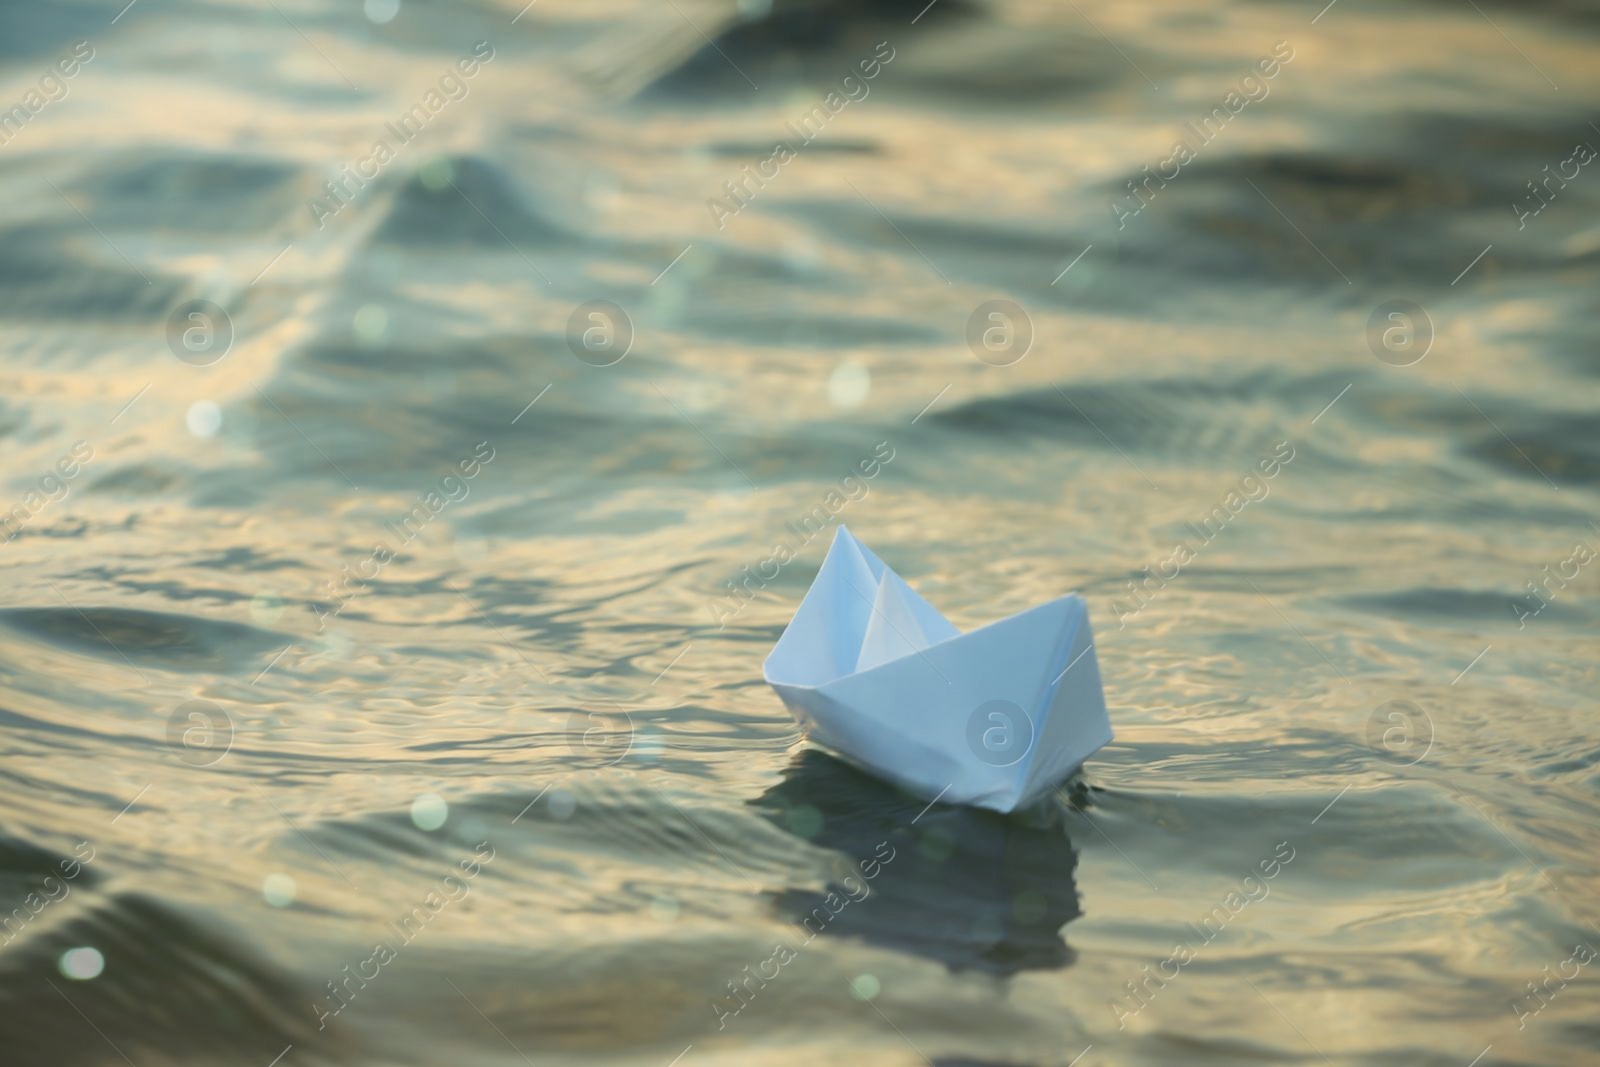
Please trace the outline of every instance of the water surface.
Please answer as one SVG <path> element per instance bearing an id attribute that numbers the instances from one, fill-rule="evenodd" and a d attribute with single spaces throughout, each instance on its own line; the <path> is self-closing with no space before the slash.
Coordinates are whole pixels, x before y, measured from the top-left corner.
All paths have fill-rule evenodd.
<path id="1" fill-rule="evenodd" d="M 1575 1064 L 1595 1062 L 1599 788 L 1594 603 L 1600 498 L 1597 174 L 1597 19 L 1590 5 L 1295 3 L 890 3 L 741 24 L 730 5 L 555 0 L 354 5 L 139 1 L 0 9 L 0 108 L 24 107 L 0 147 L 0 431 L 5 457 L 0 722 L 0 1042 L 7 1064 L 939 1064 Z M 793 532 L 814 509 L 852 529 L 965 629 L 1075 589 L 1089 599 L 1116 739 L 1047 810 L 1012 819 L 918 802 L 806 746 L 759 670 L 827 547 Z M 727 596 L 783 544 L 797 554 L 747 604 Z M 1012 333 L 983 348 L 989 301 L 1010 301 Z"/>

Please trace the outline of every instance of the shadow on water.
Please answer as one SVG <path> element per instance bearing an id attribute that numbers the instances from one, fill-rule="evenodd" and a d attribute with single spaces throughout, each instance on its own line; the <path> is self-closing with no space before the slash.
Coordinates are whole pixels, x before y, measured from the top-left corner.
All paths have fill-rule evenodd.
<path id="1" fill-rule="evenodd" d="M 1024 970 L 1064 969 L 1076 960 L 1060 933 L 1062 926 L 1082 914 L 1074 876 L 1078 855 L 1053 809 L 1029 820 L 976 809 L 923 803 L 819 750 L 808 749 L 794 760 L 780 782 L 751 803 L 769 820 L 818 846 L 842 853 L 857 870 L 820 892 L 794 889 L 776 895 L 777 909 L 810 931 L 850 937 L 943 962 L 951 971 L 976 970 L 1006 978 Z"/>
<path id="2" fill-rule="evenodd" d="M 646 94 L 657 99 L 675 101 L 745 95 L 759 83 L 790 80 L 835 82 L 844 76 L 857 74 L 856 61 L 871 57 L 878 42 L 903 42 L 908 34 L 919 34 L 931 27 L 963 22 L 981 14 L 984 9 L 969 0 L 945 0 L 933 4 L 920 0 L 782 0 L 728 6 L 728 15 L 703 37 L 695 26 L 691 32 L 656 39 L 641 60 L 645 70 L 660 72 L 647 79 Z"/>
<path id="3" fill-rule="evenodd" d="M 310 995 L 301 993 L 286 976 L 256 958 L 256 951 L 216 929 L 192 908 L 177 908 L 144 894 L 122 894 L 81 905 L 63 922 L 47 912 L 28 923 L 21 938 L 0 957 L 0 1046 L 7 1067 L 44 1067 L 63 1064 L 246 1062 L 265 1064 L 289 1045 L 306 1045 L 317 1037 Z M 62 971 L 64 953 L 82 945 L 98 946 L 105 970 L 92 981 L 74 981 Z M 70 906 L 63 901 L 49 906 L 57 910 Z"/>

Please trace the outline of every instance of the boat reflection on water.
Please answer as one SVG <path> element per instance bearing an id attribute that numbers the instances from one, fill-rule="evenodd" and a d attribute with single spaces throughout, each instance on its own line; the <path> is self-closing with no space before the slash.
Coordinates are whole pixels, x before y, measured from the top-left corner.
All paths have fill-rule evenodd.
<path id="1" fill-rule="evenodd" d="M 964 807 L 926 804 L 822 751 L 808 748 L 795 759 L 778 783 L 751 803 L 771 821 L 817 846 L 840 852 L 857 872 L 820 892 L 794 889 L 775 894 L 778 910 L 810 931 L 852 938 L 941 961 L 953 971 L 976 970 L 1006 978 L 1021 971 L 1065 968 L 1076 957 L 1059 932 L 1066 923 L 1082 914 L 1074 877 L 1077 855 L 1056 810 L 1036 808 L 1028 819 Z"/>

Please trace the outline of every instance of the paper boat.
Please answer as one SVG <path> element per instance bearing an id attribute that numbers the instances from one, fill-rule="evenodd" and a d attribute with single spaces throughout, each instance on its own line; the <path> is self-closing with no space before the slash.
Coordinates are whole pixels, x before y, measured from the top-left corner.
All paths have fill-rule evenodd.
<path id="1" fill-rule="evenodd" d="M 1080 596 L 1068 595 L 963 634 L 841 525 L 813 584 L 763 666 L 764 675 L 809 736 L 846 759 L 920 797 L 1008 812 L 1028 806 L 1069 778 L 1089 756 L 1112 739 L 1086 606 Z"/>

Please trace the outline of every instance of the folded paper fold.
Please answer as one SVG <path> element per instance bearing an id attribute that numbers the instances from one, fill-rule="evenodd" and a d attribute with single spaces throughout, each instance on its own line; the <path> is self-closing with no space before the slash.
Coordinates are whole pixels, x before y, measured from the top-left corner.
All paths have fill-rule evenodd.
<path id="1" fill-rule="evenodd" d="M 1067 595 L 963 634 L 841 525 L 813 584 L 764 664 L 764 675 L 810 737 L 852 762 L 924 798 L 1008 811 L 1024 808 L 1060 784 L 1111 737 L 1086 606 L 1080 597 Z"/>

